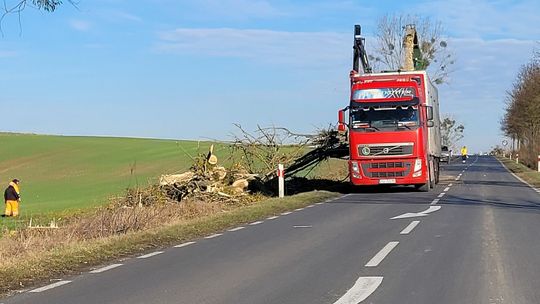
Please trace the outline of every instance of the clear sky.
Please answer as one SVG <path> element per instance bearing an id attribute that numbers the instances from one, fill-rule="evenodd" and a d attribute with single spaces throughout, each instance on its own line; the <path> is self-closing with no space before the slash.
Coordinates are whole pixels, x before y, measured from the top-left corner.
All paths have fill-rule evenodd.
<path id="1" fill-rule="evenodd" d="M 66 4 L 51 14 L 28 9 L 22 14 L 20 28 L 17 16 L 7 16 L 2 25 L 3 35 L 0 39 L 0 130 L 7 131 L 73 135 L 101 135 L 190 139 L 228 139 L 237 122 L 250 129 L 258 124 L 284 126 L 299 132 L 309 132 L 336 122 L 337 109 L 347 105 L 349 94 L 348 73 L 350 69 L 353 24 L 360 23 L 369 43 L 377 19 L 387 13 L 420 14 L 442 22 L 448 33 L 448 41 L 459 62 L 449 85 L 440 86 L 441 112 L 450 114 L 466 125 L 466 137 L 461 141 L 475 151 L 486 150 L 503 139 L 498 125 L 503 113 L 505 93 L 510 87 L 520 66 L 530 59 L 540 37 L 540 1 L 443 0 L 439 1 L 242 0 L 79 0 L 78 9 Z"/>

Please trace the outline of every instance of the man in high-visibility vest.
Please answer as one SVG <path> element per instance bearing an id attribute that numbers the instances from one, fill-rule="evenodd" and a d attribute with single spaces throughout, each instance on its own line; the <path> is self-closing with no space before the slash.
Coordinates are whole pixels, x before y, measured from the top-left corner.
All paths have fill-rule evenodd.
<path id="1" fill-rule="evenodd" d="M 465 163 L 467 158 L 467 147 L 465 146 L 464 145 L 461 149 L 461 154 L 463 163 Z"/>
<path id="2" fill-rule="evenodd" d="M 21 182 L 17 179 L 13 179 L 9 184 L 4 193 L 5 204 L 6 206 L 4 215 L 7 217 L 11 216 L 15 217 L 19 215 L 20 192 L 19 183 Z"/>

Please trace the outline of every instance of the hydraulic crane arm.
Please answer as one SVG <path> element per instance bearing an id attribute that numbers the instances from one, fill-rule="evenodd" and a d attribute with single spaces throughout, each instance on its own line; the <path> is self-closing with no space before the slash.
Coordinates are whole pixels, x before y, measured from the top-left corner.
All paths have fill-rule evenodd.
<path id="1" fill-rule="evenodd" d="M 359 65 L 361 61 L 363 73 L 372 73 L 372 69 L 369 63 L 367 54 L 364 46 L 365 42 L 365 38 L 361 37 L 361 29 L 360 25 L 355 25 L 354 32 L 353 56 L 353 70 L 360 73 Z"/>

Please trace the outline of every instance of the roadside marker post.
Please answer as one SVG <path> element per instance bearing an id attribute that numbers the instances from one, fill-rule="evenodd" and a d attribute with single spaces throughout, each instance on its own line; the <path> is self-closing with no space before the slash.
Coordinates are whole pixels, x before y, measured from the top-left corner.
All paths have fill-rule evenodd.
<path id="1" fill-rule="evenodd" d="M 516 160 L 515 158 L 516 164 L 519 164 L 519 154 L 516 154 Z"/>
<path id="2" fill-rule="evenodd" d="M 539 154 L 537 159 L 538 161 L 537 167 L 537 171 L 540 172 L 540 156 Z"/>
<path id="3" fill-rule="evenodd" d="M 278 172 L 277 170 L 278 180 L 279 198 L 283 198 L 284 196 L 284 167 L 282 164 L 278 164 Z"/>

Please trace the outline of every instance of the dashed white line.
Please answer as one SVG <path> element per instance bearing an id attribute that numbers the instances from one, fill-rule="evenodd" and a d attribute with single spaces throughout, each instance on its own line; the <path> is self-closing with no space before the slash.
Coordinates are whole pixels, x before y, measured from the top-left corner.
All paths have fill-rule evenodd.
<path id="1" fill-rule="evenodd" d="M 381 284 L 383 280 L 383 277 L 359 277 L 355 283 L 341 298 L 337 300 L 334 304 L 353 304 L 360 303 L 370 296 Z"/>
<path id="2" fill-rule="evenodd" d="M 268 218 L 267 219 L 267 220 L 271 220 L 276 219 L 280 216 L 272 216 Z"/>
<path id="3" fill-rule="evenodd" d="M 64 285 L 69 283 L 72 282 L 67 280 L 63 280 L 55 283 L 44 286 L 30 291 L 28 292 L 37 293 L 42 292 L 50 289 Z"/>
<path id="4" fill-rule="evenodd" d="M 245 227 L 241 226 L 242 227 L 238 227 L 227 230 L 230 232 L 240 231 L 239 230 L 245 229 Z"/>
<path id="5" fill-rule="evenodd" d="M 410 233 L 420 222 L 421 221 L 412 221 L 407 227 L 400 232 L 401 235 L 405 235 Z"/>
<path id="6" fill-rule="evenodd" d="M 158 251 L 154 252 L 144 255 L 137 257 L 139 259 L 143 259 L 158 255 L 164 252 L 162 251 Z"/>
<path id="7" fill-rule="evenodd" d="M 263 223 L 263 221 L 255 221 L 257 222 L 253 222 L 248 225 L 254 226 L 252 225 L 257 225 Z"/>
<path id="8" fill-rule="evenodd" d="M 442 191 L 446 192 L 450 190 L 450 187 L 447 187 Z"/>
<path id="9" fill-rule="evenodd" d="M 284 212 L 280 214 L 283 215 L 285 215 L 283 216 L 291 214 L 293 212 Z"/>
<path id="10" fill-rule="evenodd" d="M 453 185 L 451 182 L 448 186 L 448 187 L 452 187 Z"/>
<path id="11" fill-rule="evenodd" d="M 297 225 L 293 226 L 293 228 L 311 228 L 314 226 L 310 225 Z"/>
<path id="12" fill-rule="evenodd" d="M 222 235 L 224 234 L 221 233 L 216 233 L 218 234 L 214 234 L 209 236 L 203 237 L 206 239 L 210 239 L 221 236 Z"/>
<path id="13" fill-rule="evenodd" d="M 325 203 L 326 202 L 319 202 L 314 205 L 321 205 Z"/>
<path id="14" fill-rule="evenodd" d="M 365 266 L 366 267 L 374 267 L 378 266 L 391 251 L 397 246 L 399 242 L 395 241 L 391 241 L 393 242 L 390 242 L 377 253 Z"/>
<path id="15" fill-rule="evenodd" d="M 90 271 L 90 273 L 100 273 L 123 265 L 124 264 L 114 264 Z"/>
<path id="16" fill-rule="evenodd" d="M 304 208 L 311 208 L 315 206 L 313 205 L 309 205 Z"/>
<path id="17" fill-rule="evenodd" d="M 300 211 L 305 209 L 303 208 L 298 208 L 293 211 Z"/>
<path id="18" fill-rule="evenodd" d="M 440 198 L 441 198 L 445 195 L 444 191 L 443 193 L 441 193 L 437 196 Z"/>
<path id="19" fill-rule="evenodd" d="M 188 246 L 197 243 L 193 241 L 184 243 L 174 246 L 176 248 L 180 248 Z"/>
<path id="20" fill-rule="evenodd" d="M 440 200 L 441 199 L 434 199 L 431 203 L 431 205 L 433 205 L 437 204 Z"/>

